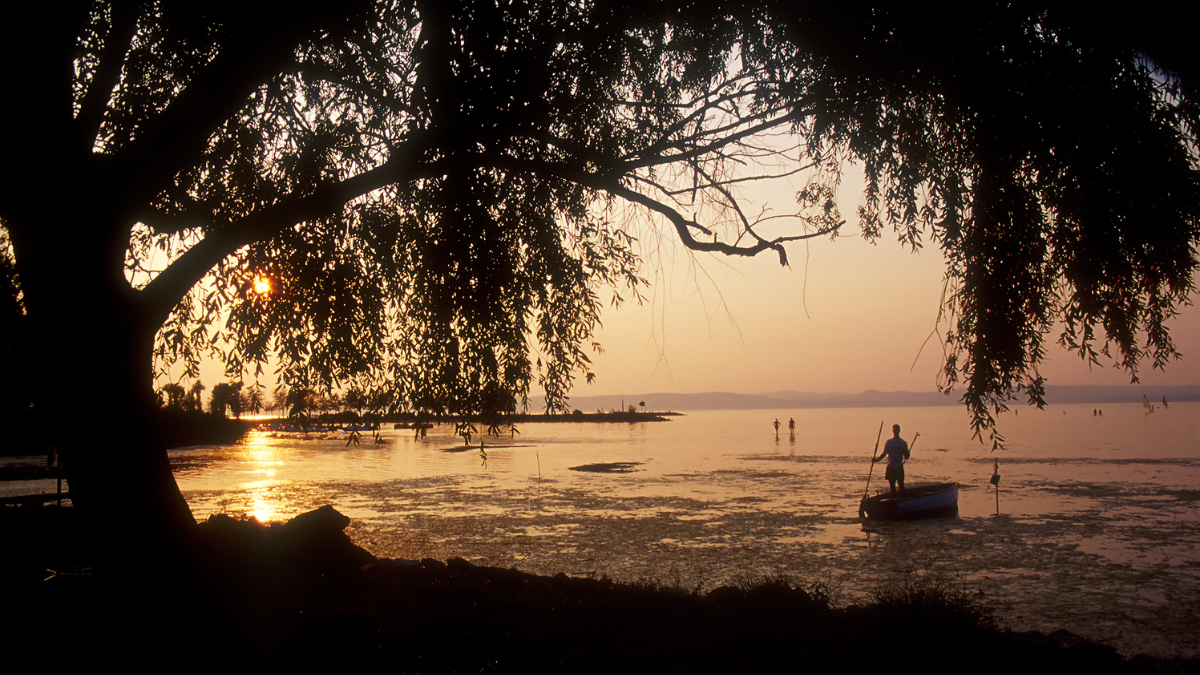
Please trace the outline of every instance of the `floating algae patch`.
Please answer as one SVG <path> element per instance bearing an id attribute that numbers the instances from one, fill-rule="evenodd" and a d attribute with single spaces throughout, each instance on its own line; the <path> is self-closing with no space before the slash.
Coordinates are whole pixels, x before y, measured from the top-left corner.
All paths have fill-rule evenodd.
<path id="1" fill-rule="evenodd" d="M 606 463 L 596 463 L 569 467 L 570 470 L 575 471 L 598 473 L 629 473 L 637 470 L 636 467 L 644 463 L 640 462 L 608 462 Z"/>
<path id="2" fill-rule="evenodd" d="M 1187 501 L 1189 502 L 1200 501 L 1200 490 L 1164 490 L 1162 494 L 1173 497 L 1179 501 Z"/>

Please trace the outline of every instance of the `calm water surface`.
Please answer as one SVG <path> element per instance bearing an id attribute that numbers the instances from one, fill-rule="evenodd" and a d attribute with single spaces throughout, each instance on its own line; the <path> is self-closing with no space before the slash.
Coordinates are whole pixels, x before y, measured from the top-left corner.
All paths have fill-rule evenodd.
<path id="1" fill-rule="evenodd" d="M 410 430 L 385 431 L 385 444 L 347 447 L 344 438 L 253 432 L 239 445 L 172 450 L 177 479 L 198 518 L 218 511 L 279 521 L 328 503 L 354 519 L 349 531 L 356 542 L 380 556 L 415 559 L 461 557 L 480 564 L 630 580 L 644 577 L 709 589 L 746 575 L 787 574 L 794 582 L 826 584 L 843 604 L 866 599 L 874 588 L 930 567 L 983 590 L 1003 624 L 1015 629 L 1067 630 L 1115 645 L 1126 653 L 1196 656 L 1200 650 L 1200 404 L 1181 403 L 1151 414 L 1134 405 L 1107 408 L 1097 417 L 1092 406 L 1061 406 L 1009 414 L 1001 420 L 1008 447 L 994 454 L 971 438 L 963 408 L 922 408 L 696 412 L 659 424 L 523 424 L 515 438 L 486 439 L 486 461 L 474 450 L 462 453 L 450 427 L 435 428 L 427 439 L 415 440 Z M 880 421 L 900 423 L 909 442 L 920 431 L 907 471 L 910 482 L 958 481 L 962 486 L 959 517 L 912 523 L 863 523 L 856 515 Z M 632 473 L 586 473 L 570 468 L 598 462 L 637 462 Z M 1002 478 L 998 497 L 988 481 L 997 458 Z M 794 441 L 785 430 L 789 416 L 798 422 Z M 777 416 L 784 424 L 778 441 L 770 424 Z M 887 489 L 879 471 L 870 490 Z"/>

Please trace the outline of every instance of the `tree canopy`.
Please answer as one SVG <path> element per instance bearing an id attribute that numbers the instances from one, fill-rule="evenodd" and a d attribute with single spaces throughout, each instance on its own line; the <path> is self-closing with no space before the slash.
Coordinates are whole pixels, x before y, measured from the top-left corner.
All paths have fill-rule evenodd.
<path id="1" fill-rule="evenodd" d="M 72 325 L 115 331 L 94 346 L 128 350 L 149 378 L 150 359 L 191 364 L 215 345 L 233 376 L 260 368 L 274 354 L 286 385 L 298 389 L 353 386 L 388 395 L 392 406 L 473 413 L 514 410 L 538 385 L 552 408 L 562 408 L 574 377 L 591 378 L 588 355 L 604 304 L 637 299 L 643 286 L 630 219 L 664 224 L 690 249 L 734 255 L 774 254 L 786 265 L 788 242 L 849 234 L 834 200 L 844 166 L 861 165 L 867 180 L 856 223 L 868 239 L 892 229 L 907 246 L 937 245 L 947 257 L 944 387 L 962 387 L 980 433 L 1019 390 L 1041 402 L 1039 364 L 1056 321 L 1066 325 L 1059 341 L 1092 360 L 1108 354 L 1134 374 L 1145 360 L 1159 367 L 1178 354 L 1164 325 L 1192 291 L 1199 226 L 1196 59 L 1173 34 L 1081 17 L 1053 3 L 929 4 L 675 1 L 361 0 L 333 3 L 78 0 L 6 12 L 0 39 L 9 104 L 0 111 L 10 139 L 0 179 L 0 219 L 10 238 L 14 274 L 4 275 L 41 349 L 63 351 Z M 805 177 L 794 203 L 755 213 L 741 195 L 748 182 L 790 175 Z"/>

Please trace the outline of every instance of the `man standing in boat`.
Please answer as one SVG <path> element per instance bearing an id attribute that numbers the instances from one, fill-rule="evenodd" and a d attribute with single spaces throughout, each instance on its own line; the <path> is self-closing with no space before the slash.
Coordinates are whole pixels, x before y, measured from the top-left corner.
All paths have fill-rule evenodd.
<path id="1" fill-rule="evenodd" d="M 894 496 L 897 492 L 897 481 L 899 484 L 900 492 L 904 492 L 904 462 L 908 457 L 909 452 L 908 445 L 900 436 L 901 426 L 896 423 L 893 427 L 894 437 L 886 442 L 883 451 L 879 457 L 873 457 L 873 462 L 877 462 L 887 457 L 888 461 L 885 476 L 889 483 L 891 492 Z"/>

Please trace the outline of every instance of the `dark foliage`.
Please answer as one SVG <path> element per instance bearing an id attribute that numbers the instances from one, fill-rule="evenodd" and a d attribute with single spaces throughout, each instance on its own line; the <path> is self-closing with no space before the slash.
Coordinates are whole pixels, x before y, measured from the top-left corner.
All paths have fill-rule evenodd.
<path id="1" fill-rule="evenodd" d="M 1196 57 L 1183 58 L 1185 39 L 1153 12 L 1122 26 L 1051 3 L 958 4 L 935 2 L 884 6 L 871 3 L 803 4 L 779 11 L 792 16 L 754 47 L 764 63 L 787 51 L 789 96 L 803 105 L 806 123 L 799 131 L 832 172 L 844 161 L 861 163 L 868 182 L 860 217 L 864 234 L 872 239 L 889 227 L 914 249 L 932 239 L 947 257 L 945 387 L 966 383 L 963 399 L 973 412 L 977 433 L 993 427 L 992 415 L 1019 389 L 1040 406 L 1044 383 L 1037 370 L 1057 321 L 1065 326 L 1059 341 L 1093 363 L 1108 355 L 1135 376 L 1144 359 L 1161 368 L 1178 355 L 1164 325 L 1191 293 L 1200 210 L 1196 143 L 1200 114 L 1194 94 Z M 1138 48 L 1149 45 L 1176 69 L 1169 72 Z"/>
<path id="2" fill-rule="evenodd" d="M 962 384 L 979 433 L 994 430 L 992 415 L 1021 390 L 1041 403 L 1044 341 L 1060 320 L 1066 328 L 1059 340 L 1093 361 L 1107 354 L 1133 374 L 1143 365 L 1163 366 L 1178 354 L 1164 325 L 1192 290 L 1198 225 L 1196 61 L 1185 32 L 1139 20 L 1083 19 L 1057 3 L 919 4 L 662 1 L 539 2 L 366 0 L 294 3 L 77 0 L 0 9 L 0 80 L 14 104 L 0 107 L 9 140 L 0 172 L 0 221 L 12 244 L 0 282 L 20 304 L 24 351 L 45 373 L 26 375 L 28 399 L 57 415 L 71 403 L 58 387 L 86 368 L 114 393 L 56 431 L 81 504 L 170 500 L 167 520 L 188 522 L 153 423 L 153 364 L 183 363 L 192 377 L 201 354 L 218 353 L 233 379 L 259 373 L 273 354 L 285 386 L 296 393 L 356 386 L 374 408 L 484 415 L 488 426 L 524 406 L 532 386 L 543 389 L 550 410 L 563 409 L 574 377 L 592 378 L 588 355 L 604 304 L 641 298 L 636 222 L 666 225 L 691 249 L 735 255 L 775 254 L 786 263 L 786 243 L 843 231 L 834 196 L 846 161 L 861 164 L 869 181 L 858 221 L 869 239 L 891 228 L 911 247 L 933 241 L 947 254 L 945 388 Z M 87 430 L 124 414 L 146 430 L 121 448 L 138 470 L 120 475 L 87 453 Z M 800 175 L 809 181 L 783 213 L 757 215 L 739 195 L 749 181 Z"/>

